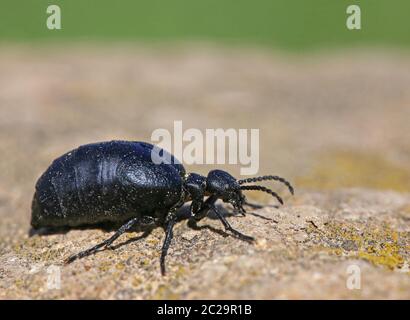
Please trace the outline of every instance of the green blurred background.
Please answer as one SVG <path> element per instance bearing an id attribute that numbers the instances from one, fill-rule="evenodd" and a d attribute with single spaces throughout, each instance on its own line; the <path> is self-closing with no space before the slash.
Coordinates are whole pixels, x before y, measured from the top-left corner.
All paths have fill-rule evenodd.
<path id="1" fill-rule="evenodd" d="M 194 40 L 235 45 L 260 45 L 288 50 L 299 51 L 325 48 L 365 46 L 393 46 L 408 47 L 410 43 L 410 2 L 406 0 L 312 0 L 308 1 L 296 0 L 224 0 L 191 1 L 185 0 L 162 1 L 158 0 L 124 0 L 120 1 L 94 0 L 47 1 L 43 0 L 0 0 L 0 42 L 34 42 L 46 40 L 68 40 L 72 41 L 85 40 L 123 41 L 136 40 L 141 42 L 186 41 Z M 362 12 L 362 31 L 349 31 L 346 27 L 346 7 L 352 4 L 360 5 Z M 46 7 L 52 4 L 58 4 L 62 10 L 62 30 L 51 31 L 46 28 Z"/>

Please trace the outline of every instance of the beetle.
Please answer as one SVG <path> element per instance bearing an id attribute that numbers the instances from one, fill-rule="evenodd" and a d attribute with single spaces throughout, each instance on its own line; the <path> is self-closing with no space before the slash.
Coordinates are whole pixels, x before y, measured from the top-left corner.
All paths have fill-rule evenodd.
<path id="1" fill-rule="evenodd" d="M 202 220 L 212 209 L 227 231 L 240 239 L 251 242 L 255 239 L 243 234 L 233 228 L 215 205 L 218 199 L 231 204 L 237 212 L 245 215 L 246 211 L 243 206 L 247 203 L 242 191 L 249 190 L 256 190 L 268 193 L 277 199 L 283 205 L 283 200 L 277 193 L 263 186 L 246 184 L 250 183 L 271 180 L 275 180 L 285 184 L 293 195 L 294 191 L 290 183 L 281 177 L 271 175 L 238 180 L 223 170 L 211 170 L 206 177 L 195 173 L 186 173 L 184 167 L 174 156 L 154 145 L 143 142 L 115 140 L 84 145 L 66 153 L 54 160 L 47 170 L 41 175 L 36 184 L 32 205 L 31 224 L 34 230 L 41 228 L 76 227 L 108 223 L 122 224 L 121 226 L 111 237 L 89 249 L 80 252 L 67 258 L 64 263 L 70 263 L 77 259 L 96 253 L 101 248 L 107 248 L 122 234 L 133 227 L 142 224 L 147 219 L 156 225 L 164 227 L 165 235 L 160 258 L 160 269 L 163 276 L 165 272 L 165 258 L 173 236 L 173 229 L 178 217 L 177 210 L 190 200 L 190 217 L 197 221 Z M 171 160 L 166 163 L 158 163 L 153 160 L 154 149 Z"/>

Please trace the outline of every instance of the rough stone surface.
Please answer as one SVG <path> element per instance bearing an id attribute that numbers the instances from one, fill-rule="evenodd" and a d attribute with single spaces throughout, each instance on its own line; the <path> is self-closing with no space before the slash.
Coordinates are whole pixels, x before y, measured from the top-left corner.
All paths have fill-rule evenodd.
<path id="1" fill-rule="evenodd" d="M 83 298 L 120 299 L 248 298 L 252 299 L 359 298 L 410 298 L 410 109 L 410 73 L 410 61 L 406 55 L 353 53 L 299 59 L 252 51 L 235 52 L 200 48 L 157 52 L 129 47 L 104 51 L 100 48 L 60 49 L 3 48 L 0 55 L 0 299 Z M 224 207 L 229 220 L 235 228 L 258 239 L 254 244 L 243 242 L 225 233 L 220 222 L 212 216 L 195 225 L 182 221 L 176 225 L 175 236 L 167 261 L 168 276 L 160 277 L 159 252 L 165 234 L 159 227 L 142 238 L 143 232 L 135 230 L 124 235 L 115 242 L 115 250 L 106 250 L 64 267 L 63 259 L 110 236 L 113 232 L 99 229 L 73 230 L 61 234 L 28 236 L 31 200 L 36 179 L 52 160 L 63 152 L 88 142 L 115 139 L 149 140 L 152 130 L 159 128 L 172 129 L 174 120 L 182 120 L 185 128 L 260 128 L 260 174 L 280 174 L 295 183 L 296 197 L 289 197 L 283 188 L 275 188 L 285 199 L 286 205 L 277 209 L 269 198 L 257 193 L 247 193 L 252 200 L 270 204 L 243 217 L 230 215 L 231 207 Z M 216 166 L 189 166 L 187 170 L 205 173 Z M 356 279 L 350 277 L 360 271 L 360 289 L 349 289 Z M 238 176 L 240 166 L 221 166 Z M 61 289 L 52 288 L 58 284 L 59 273 Z"/>
<path id="2" fill-rule="evenodd" d="M 234 227 L 257 238 L 255 244 L 248 244 L 226 234 L 214 217 L 207 218 L 194 226 L 183 220 L 175 227 L 175 238 L 167 261 L 168 275 L 162 278 L 159 273 L 159 251 L 164 234 L 161 229 L 155 229 L 145 238 L 135 241 L 143 232 L 130 232 L 118 240 L 114 250 L 107 250 L 64 267 L 60 262 L 69 255 L 107 238 L 110 233 L 98 230 L 75 230 L 63 235 L 36 236 L 29 238 L 23 235 L 11 248 L 5 247 L 0 258 L 1 272 L 1 298 L 107 298 L 111 299 L 206 298 L 261 299 L 284 298 L 410 298 L 410 272 L 408 263 L 410 258 L 410 197 L 393 193 L 387 193 L 356 189 L 321 194 L 309 205 L 302 204 L 305 198 L 314 198 L 308 193 L 296 197 L 288 206 L 278 209 L 270 207 L 254 210 L 245 217 L 228 217 Z M 61 290 L 49 289 L 50 277 L 55 271 L 51 266 L 60 266 Z M 354 270 L 360 270 L 361 290 L 349 290 L 349 280 Z M 371 213 L 363 212 L 362 205 L 370 200 L 376 208 Z"/>

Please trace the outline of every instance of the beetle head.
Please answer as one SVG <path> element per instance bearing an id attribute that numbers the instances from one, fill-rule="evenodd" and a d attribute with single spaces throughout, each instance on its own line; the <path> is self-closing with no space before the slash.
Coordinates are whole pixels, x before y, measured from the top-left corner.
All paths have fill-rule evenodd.
<path id="1" fill-rule="evenodd" d="M 275 180 L 284 184 L 289 190 L 292 195 L 294 194 L 294 190 L 291 184 L 283 178 L 273 175 L 269 175 L 237 180 L 227 172 L 220 170 L 214 170 L 209 172 L 206 182 L 206 190 L 208 193 L 216 195 L 225 202 L 231 203 L 235 209 L 242 213 L 246 213 L 243 207 L 247 202 L 245 197 L 242 193 L 242 191 L 252 190 L 264 192 L 269 194 L 278 200 L 280 204 L 283 204 L 283 200 L 277 193 L 266 187 L 258 185 L 245 185 L 249 183 Z"/>
<path id="2" fill-rule="evenodd" d="M 242 194 L 241 187 L 237 180 L 227 172 L 220 170 L 211 170 L 206 179 L 206 192 L 210 194 L 215 195 L 223 201 L 229 203 L 237 210 L 242 213 L 244 213 L 243 205 L 246 201 L 244 195 Z"/>
<path id="3" fill-rule="evenodd" d="M 209 172 L 207 177 L 202 176 L 191 172 L 186 179 L 185 186 L 192 201 L 193 212 L 197 212 L 201 207 L 204 196 L 215 196 L 225 202 L 229 203 L 239 212 L 244 214 L 246 212 L 243 207 L 247 202 L 245 196 L 243 195 L 243 191 L 251 190 L 264 192 L 269 194 L 278 200 L 283 205 L 283 200 L 277 193 L 266 187 L 258 185 L 248 185 L 248 183 L 275 180 L 280 182 L 287 186 L 292 195 L 294 192 L 292 185 L 286 180 L 278 176 L 271 175 L 249 178 L 238 180 L 224 170 L 213 170 Z"/>

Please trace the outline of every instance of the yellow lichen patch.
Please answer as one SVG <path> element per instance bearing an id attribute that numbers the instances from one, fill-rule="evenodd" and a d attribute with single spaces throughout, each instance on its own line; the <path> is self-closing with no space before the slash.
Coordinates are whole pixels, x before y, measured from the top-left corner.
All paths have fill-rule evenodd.
<path id="1" fill-rule="evenodd" d="M 157 289 L 153 294 L 152 299 L 157 300 L 164 300 L 162 299 L 171 300 L 176 300 L 180 298 L 180 296 L 169 288 L 168 286 L 162 284 L 160 285 L 159 285 Z"/>
<path id="2" fill-rule="evenodd" d="M 359 251 L 357 256 L 368 261 L 376 265 L 381 265 L 393 270 L 402 266 L 404 259 L 399 253 L 398 247 L 396 245 L 386 244 L 384 249 L 375 250 L 372 248 L 365 251 Z"/>
<path id="3" fill-rule="evenodd" d="M 176 277 L 174 278 L 179 278 L 184 276 L 187 272 L 187 269 L 183 266 L 179 265 L 177 269 L 174 276 Z"/>
<path id="4" fill-rule="evenodd" d="M 47 262 L 54 261 L 58 261 L 63 259 L 64 255 L 64 249 L 45 249 L 39 256 L 39 260 L 44 261 L 49 261 Z"/>
<path id="5" fill-rule="evenodd" d="M 118 262 L 115 266 L 116 269 L 119 270 L 124 270 L 125 268 L 125 264 L 121 262 L 119 264 Z"/>
<path id="6" fill-rule="evenodd" d="M 405 261 L 409 259 L 410 253 L 407 247 L 399 243 L 408 243 L 410 239 L 409 233 L 392 230 L 389 226 L 385 225 L 374 227 L 370 225 L 360 229 L 353 225 L 345 222 L 341 222 L 333 221 L 326 225 L 323 232 L 317 232 L 317 236 L 323 241 L 329 244 L 328 249 L 318 245 L 318 250 L 326 252 L 330 254 L 339 256 L 344 255 L 354 258 L 358 258 L 363 259 L 375 265 L 385 267 L 391 270 L 398 269 L 402 267 Z M 310 232 L 315 232 L 311 228 Z"/>
<path id="7" fill-rule="evenodd" d="M 67 248 L 60 246 L 56 246 L 56 244 L 52 242 L 47 242 L 45 238 L 36 236 L 34 237 L 28 238 L 21 241 L 14 246 L 13 249 L 15 253 L 23 257 L 30 259 L 34 261 L 59 262 L 63 259 Z"/>
<path id="8" fill-rule="evenodd" d="M 21 288 L 24 287 L 25 283 L 25 281 L 24 280 L 19 278 L 20 279 L 16 279 L 14 282 L 14 283 L 17 288 Z"/>
<path id="9" fill-rule="evenodd" d="M 112 263 L 108 261 L 102 261 L 99 265 L 98 267 L 101 272 L 106 272 L 111 269 L 112 265 Z"/>
<path id="10" fill-rule="evenodd" d="M 143 266 L 147 266 L 151 264 L 149 263 L 151 263 L 149 259 L 142 258 L 140 261 L 140 265 Z"/>
<path id="11" fill-rule="evenodd" d="M 152 237 L 151 237 L 147 239 L 146 242 L 152 245 L 157 245 L 160 241 L 159 239 Z"/>
<path id="12" fill-rule="evenodd" d="M 296 185 L 304 187 L 319 189 L 336 189 L 342 187 L 365 187 L 377 189 L 385 189 L 400 191 L 410 191 L 410 170 L 399 166 L 389 161 L 379 154 L 371 154 L 353 151 L 335 151 L 319 155 L 317 164 L 307 176 L 296 178 Z"/>
<path id="13" fill-rule="evenodd" d="M 134 277 L 131 283 L 132 283 L 132 286 L 137 287 L 142 284 L 143 281 L 141 277 L 137 276 L 134 276 Z"/>
<path id="14" fill-rule="evenodd" d="M 130 232 L 125 234 L 125 238 L 128 240 L 133 240 L 133 239 L 138 237 L 140 235 L 136 232 Z"/>
<path id="15" fill-rule="evenodd" d="M 15 249 L 18 250 L 26 248 L 30 248 L 30 250 L 37 249 L 41 249 L 48 245 L 48 243 L 44 237 L 37 236 L 33 236 L 35 237 L 32 237 L 25 239 L 15 246 Z"/>

